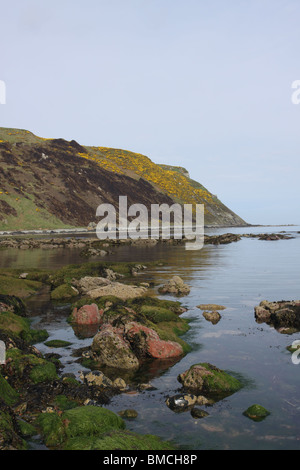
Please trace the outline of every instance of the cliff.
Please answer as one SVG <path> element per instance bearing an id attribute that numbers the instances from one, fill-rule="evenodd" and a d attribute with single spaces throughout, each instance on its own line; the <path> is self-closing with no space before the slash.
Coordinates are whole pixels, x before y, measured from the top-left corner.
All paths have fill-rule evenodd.
<path id="1" fill-rule="evenodd" d="M 0 128 L 0 230 L 47 229 L 78 227 L 85 227 L 91 222 L 96 221 L 96 209 L 100 203 L 110 203 L 118 207 L 118 196 L 128 196 L 128 205 L 135 203 L 145 204 L 148 208 L 151 203 L 205 203 L 205 224 L 230 226 L 247 225 L 244 221 L 199 183 L 190 179 L 188 172 L 184 168 L 155 164 L 146 156 L 124 150 L 100 147 L 83 146 L 72 140 L 41 138 L 26 130 Z"/>

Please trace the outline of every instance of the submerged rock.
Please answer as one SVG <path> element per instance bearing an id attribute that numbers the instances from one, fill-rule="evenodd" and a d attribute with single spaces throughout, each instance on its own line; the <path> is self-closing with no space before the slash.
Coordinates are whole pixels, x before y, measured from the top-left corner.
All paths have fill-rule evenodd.
<path id="1" fill-rule="evenodd" d="M 196 407 L 194 407 L 191 411 L 191 416 L 196 419 L 202 419 L 208 416 L 210 414 L 200 408 Z"/>
<path id="2" fill-rule="evenodd" d="M 118 412 L 118 414 L 121 418 L 126 419 L 133 419 L 137 418 L 138 414 L 138 412 L 136 410 L 132 409 L 126 409 Z"/>
<path id="3" fill-rule="evenodd" d="M 215 311 L 221 310 L 225 310 L 226 308 L 225 306 L 214 304 L 201 304 L 196 307 L 200 309 L 200 310 Z"/>

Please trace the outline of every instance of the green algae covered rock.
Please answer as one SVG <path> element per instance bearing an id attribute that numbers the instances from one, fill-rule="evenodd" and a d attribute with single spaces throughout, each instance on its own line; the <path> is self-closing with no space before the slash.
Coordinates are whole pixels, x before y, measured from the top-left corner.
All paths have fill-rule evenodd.
<path id="1" fill-rule="evenodd" d="M 56 413 L 45 413 L 41 414 L 38 420 L 39 425 L 47 446 L 51 447 L 55 447 L 63 445 L 67 447 L 67 442 L 71 439 L 76 438 L 78 443 L 83 438 L 99 437 L 111 431 L 125 428 L 125 423 L 118 415 L 107 409 L 95 406 L 84 406 L 74 408 L 66 411 L 60 415 Z"/>
<path id="2" fill-rule="evenodd" d="M 75 288 L 68 284 L 62 284 L 54 289 L 51 293 L 51 299 L 54 300 L 58 301 L 63 300 L 70 299 L 74 297 L 78 296 L 79 292 Z"/>
<path id="3" fill-rule="evenodd" d="M 5 311 L 0 313 L 0 330 L 10 335 L 17 336 L 22 339 L 29 343 L 34 344 L 46 340 L 48 337 L 48 333 L 44 330 L 36 330 L 31 328 L 29 319 L 24 318 L 9 311 Z"/>
<path id="4" fill-rule="evenodd" d="M 7 350 L 6 356 L 12 370 L 15 378 L 19 378 L 20 380 L 24 380 L 24 379 L 30 383 L 38 384 L 44 382 L 52 382 L 58 378 L 54 364 L 44 359 L 33 354 L 25 354 L 20 350 L 16 348 Z"/>
<path id="5" fill-rule="evenodd" d="M 0 399 L 4 401 L 6 405 L 10 406 L 14 405 L 18 398 L 18 393 L 12 388 L 4 377 L 3 377 L 0 372 Z"/>
<path id="6" fill-rule="evenodd" d="M 168 442 L 162 441 L 159 437 L 151 435 L 141 435 L 128 431 L 113 431 L 103 436 L 102 438 L 96 437 L 91 438 L 87 437 L 70 439 L 64 447 L 64 450 L 173 450 L 174 446 Z"/>
<path id="7" fill-rule="evenodd" d="M 243 415 L 253 420 L 254 421 L 261 421 L 265 419 L 266 417 L 270 415 L 270 412 L 263 407 L 263 406 L 256 404 L 255 404 L 251 406 L 246 410 L 244 411 Z"/>
<path id="8" fill-rule="evenodd" d="M 178 376 L 178 381 L 183 385 L 184 389 L 188 390 L 197 395 L 202 394 L 206 396 L 227 396 L 236 392 L 242 388 L 242 385 L 240 381 L 229 374 L 208 363 L 200 363 L 192 366 L 186 371 Z"/>
<path id="9" fill-rule="evenodd" d="M 46 445 L 50 448 L 57 448 L 65 450 L 170 450 L 174 448 L 170 443 L 164 442 L 158 437 L 150 435 L 139 435 L 126 430 L 124 421 L 121 417 L 106 408 L 95 406 L 83 406 L 72 409 L 66 411 L 61 414 L 55 413 L 42 413 L 38 419 L 38 424 Z"/>
<path id="10" fill-rule="evenodd" d="M 67 341 L 56 339 L 58 340 L 52 340 L 45 342 L 45 345 L 51 348 L 62 348 L 67 347 L 71 345 L 72 345 L 72 343 Z"/>
<path id="11" fill-rule="evenodd" d="M 15 423 L 13 418 L 9 412 L 5 410 L 0 410 L 0 450 L 23 450 L 27 449 L 27 445 L 25 441 L 19 436 L 17 432 Z"/>

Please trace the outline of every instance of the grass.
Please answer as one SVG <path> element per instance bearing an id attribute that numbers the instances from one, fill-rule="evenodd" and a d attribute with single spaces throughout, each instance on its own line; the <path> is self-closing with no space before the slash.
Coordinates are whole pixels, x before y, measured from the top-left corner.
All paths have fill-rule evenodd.
<path id="1" fill-rule="evenodd" d="M 4 220 L 0 220 L 0 230 L 6 231 L 21 230 L 53 229 L 74 228 L 74 226 L 65 224 L 60 220 L 48 212 L 44 209 L 38 207 L 35 203 L 31 194 L 26 194 L 27 197 L 21 195 L 15 196 L 17 195 L 1 194 L 1 199 L 11 206 L 17 212 L 17 216 L 11 215 L 7 215 Z"/>
<path id="2" fill-rule="evenodd" d="M 21 298 L 25 298 L 38 292 L 42 287 L 42 283 L 35 281 L 24 279 L 19 279 L 15 277 L 3 274 L 0 274 L 0 293 L 3 295 L 13 295 Z"/>

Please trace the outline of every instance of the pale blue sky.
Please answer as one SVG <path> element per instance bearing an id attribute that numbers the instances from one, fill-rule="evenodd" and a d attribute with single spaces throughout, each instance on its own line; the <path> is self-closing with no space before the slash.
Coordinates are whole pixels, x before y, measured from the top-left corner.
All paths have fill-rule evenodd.
<path id="1" fill-rule="evenodd" d="M 59 0 L 0 0 L 0 43 L 1 47 L 0 80 L 6 81 L 6 105 L 0 105 L 0 126 L 24 128 L 44 137 L 62 137 L 69 140 L 74 139 L 84 145 L 96 145 L 127 149 L 148 155 L 155 162 L 186 166 L 193 178 L 199 181 L 248 222 L 263 224 L 300 223 L 299 171 L 300 167 L 300 105 L 291 104 L 292 82 L 300 79 L 299 45 L 300 41 L 300 0 Z"/>

